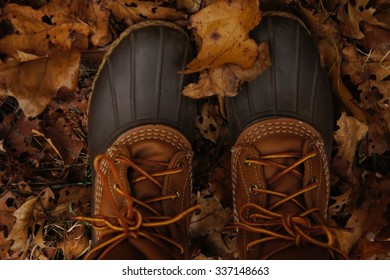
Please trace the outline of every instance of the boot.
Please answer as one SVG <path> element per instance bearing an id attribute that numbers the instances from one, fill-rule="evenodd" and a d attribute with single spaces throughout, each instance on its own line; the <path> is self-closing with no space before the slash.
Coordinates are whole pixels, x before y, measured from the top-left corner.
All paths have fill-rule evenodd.
<path id="1" fill-rule="evenodd" d="M 227 100 L 228 117 L 233 146 L 232 151 L 232 176 L 235 224 L 231 225 L 238 229 L 237 251 L 240 259 L 326 259 L 344 256 L 337 247 L 334 233 L 326 225 L 330 183 L 328 166 L 330 157 L 333 128 L 333 113 L 332 96 L 326 73 L 320 64 L 318 53 L 304 25 L 297 19 L 290 15 L 266 16 L 250 36 L 259 42 L 264 41 L 269 42 L 272 65 L 266 72 L 247 84 L 239 95 Z"/>
<path id="2" fill-rule="evenodd" d="M 188 232 L 190 213 L 198 206 L 191 206 L 191 168 L 193 152 L 191 146 L 194 129 L 195 103 L 181 95 L 181 90 L 193 77 L 177 73 L 192 59 L 193 53 L 188 35 L 176 25 L 158 21 L 150 21 L 133 25 L 128 29 L 115 41 L 105 57 L 94 84 L 88 111 L 88 130 L 90 155 L 94 165 L 92 209 L 91 217 L 75 217 L 92 224 L 93 249 L 87 254 L 86 259 L 183 259 L 190 258 Z"/>

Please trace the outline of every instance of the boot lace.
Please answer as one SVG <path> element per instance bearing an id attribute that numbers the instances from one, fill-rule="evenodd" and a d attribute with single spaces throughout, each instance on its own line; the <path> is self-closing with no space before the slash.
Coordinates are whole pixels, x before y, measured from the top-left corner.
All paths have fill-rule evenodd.
<path id="1" fill-rule="evenodd" d="M 348 258 L 335 245 L 335 236 L 333 231 L 327 226 L 320 224 L 314 224 L 309 216 L 319 211 L 319 208 L 307 208 L 296 198 L 318 188 L 318 180 L 314 177 L 308 184 L 300 189 L 296 192 L 289 195 L 279 192 L 261 188 L 255 185 L 251 185 L 248 190 L 254 194 L 273 196 L 277 196 L 281 200 L 266 208 L 253 203 L 245 203 L 238 212 L 240 222 L 234 223 L 228 226 L 230 228 L 239 228 L 251 232 L 261 234 L 261 238 L 248 243 L 246 247 L 247 252 L 258 245 L 275 240 L 282 240 L 281 246 L 276 247 L 262 258 L 267 259 L 273 255 L 295 245 L 299 247 L 306 244 L 311 244 L 328 250 L 332 258 L 336 258 L 336 254 L 340 255 L 344 258 Z M 266 181 L 267 185 L 272 185 L 287 175 L 292 174 L 303 181 L 303 174 L 297 170 L 297 167 L 306 161 L 316 156 L 316 153 L 312 153 L 302 156 L 298 153 L 277 153 L 263 156 L 257 159 L 246 158 L 243 163 L 247 165 L 254 164 L 269 167 L 273 167 L 282 170 Z M 288 202 L 292 202 L 300 208 L 301 213 L 278 213 L 276 210 Z M 292 165 L 287 166 L 275 162 L 271 160 L 280 158 L 298 158 Z M 251 213 L 246 218 L 245 213 Z"/>
<path id="2" fill-rule="evenodd" d="M 163 215 L 149 205 L 153 203 L 171 199 L 177 199 L 180 194 L 176 193 L 164 195 L 143 201 L 139 200 L 132 196 L 120 174 L 116 164 L 122 164 L 139 172 L 139 176 L 130 182 L 132 184 L 145 180 L 149 180 L 155 184 L 158 188 L 163 189 L 162 185 L 156 178 L 168 175 L 178 174 L 183 171 L 183 165 L 178 167 L 150 174 L 142 169 L 139 164 L 163 166 L 168 166 L 168 163 L 145 160 L 128 159 L 124 157 L 118 156 L 113 159 L 104 154 L 97 156 L 94 160 L 94 166 L 97 176 L 101 181 L 103 195 L 109 197 L 109 203 L 112 208 L 116 212 L 115 216 L 96 215 L 92 217 L 82 216 L 77 216 L 73 218 L 76 220 L 88 221 L 95 230 L 103 232 L 105 236 L 112 234 L 114 236 L 101 243 L 88 252 L 85 258 L 88 258 L 96 252 L 105 248 L 98 258 L 103 258 L 110 250 L 126 239 L 142 237 L 147 239 L 158 245 L 164 243 L 168 243 L 178 248 L 181 254 L 185 253 L 182 245 L 161 233 L 160 228 L 177 222 L 193 211 L 199 208 L 199 205 L 195 205 L 172 217 Z M 124 199 L 126 206 L 119 210 L 110 191 L 107 176 L 103 173 L 101 163 L 103 160 L 111 171 L 115 180 L 114 191 Z M 151 213 L 146 215 L 142 213 Z M 145 210 L 141 213 L 141 209 Z"/>

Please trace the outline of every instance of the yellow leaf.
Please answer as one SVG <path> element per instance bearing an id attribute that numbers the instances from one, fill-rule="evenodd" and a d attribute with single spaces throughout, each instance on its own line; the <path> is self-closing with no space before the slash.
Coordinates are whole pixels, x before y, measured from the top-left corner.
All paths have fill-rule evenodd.
<path id="1" fill-rule="evenodd" d="M 243 68 L 250 68 L 258 56 L 257 45 L 254 40 L 250 39 L 248 36 L 249 31 L 259 24 L 261 17 L 258 0 L 233 0 L 231 1 L 218 1 L 209 5 L 192 16 L 191 15 L 189 28 L 196 30 L 197 35 L 201 37 L 202 40 L 199 52 L 196 58 L 188 64 L 185 73 L 199 72 L 208 68 L 220 66 L 227 63 L 233 63 L 237 64 Z"/>

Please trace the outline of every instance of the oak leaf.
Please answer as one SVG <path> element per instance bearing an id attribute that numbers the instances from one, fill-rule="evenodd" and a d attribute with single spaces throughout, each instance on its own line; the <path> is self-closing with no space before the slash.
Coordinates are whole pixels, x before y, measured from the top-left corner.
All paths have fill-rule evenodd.
<path id="1" fill-rule="evenodd" d="M 252 66 L 248 69 L 243 69 L 239 66 L 235 64 L 227 64 L 209 69 L 206 70 L 200 74 L 199 81 L 196 83 L 190 84 L 185 87 L 182 92 L 186 96 L 195 99 L 203 98 L 208 96 L 217 95 L 221 97 L 230 96 L 235 96 L 238 94 L 239 86 L 244 82 L 253 80 L 267 69 L 271 64 L 269 53 L 269 48 L 267 43 L 260 43 L 258 46 L 258 52 L 259 54 Z"/>
<path id="2" fill-rule="evenodd" d="M 361 121 L 366 121 L 366 114 L 358 105 L 351 92 L 347 87 L 344 82 L 341 75 L 341 68 L 342 58 L 341 49 L 343 44 L 341 35 L 335 22 L 330 19 L 327 13 L 319 13 L 314 15 L 308 10 L 300 6 L 300 10 L 304 18 L 317 41 L 317 46 L 319 50 L 322 62 L 327 69 L 330 82 L 333 93 L 339 98 L 348 111 Z M 323 24 L 323 22 L 327 22 L 327 24 Z"/>
<path id="3" fill-rule="evenodd" d="M 229 63 L 233 63 L 238 65 L 245 69 L 250 68 L 256 60 L 258 54 L 257 45 L 254 40 L 250 39 L 248 35 L 249 31 L 259 24 L 261 17 L 258 0 L 234 0 L 230 1 L 217 1 L 202 9 L 191 17 L 189 28 L 195 30 L 197 35 L 201 37 L 201 45 L 197 57 L 186 66 L 185 73 L 199 72 L 205 69 L 219 66 Z"/>
<path id="4" fill-rule="evenodd" d="M 356 39 L 363 39 L 366 35 L 360 30 L 361 22 L 365 22 L 372 25 L 384 27 L 390 30 L 390 26 L 385 23 L 378 20 L 374 15 L 376 9 L 372 7 L 368 7 L 368 0 L 357 0 L 353 1 L 347 0 L 341 0 L 338 15 L 339 20 L 344 23 L 345 27 L 345 32 L 353 38 Z"/>

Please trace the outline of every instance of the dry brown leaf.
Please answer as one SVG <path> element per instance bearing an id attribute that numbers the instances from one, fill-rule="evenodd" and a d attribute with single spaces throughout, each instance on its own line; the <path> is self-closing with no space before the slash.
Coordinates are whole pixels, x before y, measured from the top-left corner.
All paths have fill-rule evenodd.
<path id="1" fill-rule="evenodd" d="M 390 29 L 384 28 L 380 26 L 373 25 L 368 23 L 361 24 L 362 33 L 366 34 L 364 38 L 360 40 L 360 43 L 367 49 L 375 49 L 379 48 L 383 46 L 389 45 L 390 39 Z M 390 13 L 388 13 L 388 17 L 390 17 Z M 388 26 L 390 26 L 390 23 L 387 23 Z"/>
<path id="2" fill-rule="evenodd" d="M 337 122 L 339 128 L 334 134 L 334 138 L 337 144 L 338 151 L 336 157 L 338 161 L 346 162 L 351 169 L 355 156 L 356 148 L 358 143 L 362 138 L 366 136 L 368 130 L 368 126 L 364 123 L 360 121 L 353 117 L 347 116 L 345 112 L 343 112 L 340 118 Z"/>
<path id="3" fill-rule="evenodd" d="M 29 197 L 22 206 L 15 211 L 13 215 L 16 217 L 16 222 L 8 236 L 7 241 L 13 240 L 13 243 L 11 249 L 15 251 L 20 251 L 25 252 L 27 249 L 29 244 L 28 239 L 28 229 L 30 226 L 30 220 L 32 217 L 32 213 L 38 197 Z"/>
<path id="4" fill-rule="evenodd" d="M 229 208 L 224 208 L 214 197 L 208 198 L 204 198 L 198 193 L 196 198 L 197 202 L 201 205 L 200 209 L 200 213 L 193 215 L 191 219 L 190 230 L 190 235 L 193 237 L 204 237 L 204 242 L 210 243 L 210 249 L 214 250 L 220 256 L 224 256 L 232 252 L 233 248 L 229 247 L 227 243 L 223 239 L 221 233 L 225 226 L 230 220 L 232 216 L 232 210 Z"/>
<path id="5" fill-rule="evenodd" d="M 180 10 L 184 10 L 188 13 L 194 13 L 198 11 L 200 9 L 202 1 L 200 0 L 177 0 L 177 8 Z"/>
<path id="6" fill-rule="evenodd" d="M 341 67 L 342 69 L 343 75 L 349 75 L 352 83 L 357 86 L 369 79 L 376 81 L 381 81 L 390 76 L 390 56 L 386 57 L 386 53 L 390 50 L 390 44 L 388 48 L 380 48 L 372 50 L 371 52 L 367 54 L 359 53 L 356 47 L 352 45 L 348 45 L 343 48 L 342 53 L 344 59 Z"/>
<path id="7" fill-rule="evenodd" d="M 35 116 L 42 112 L 46 105 L 62 86 L 73 90 L 76 87 L 77 83 L 80 55 L 80 51 L 76 50 L 62 53 L 49 57 L 45 57 L 24 63 L 19 63 L 16 61 L 11 61 L 4 64 L 0 65 L 0 95 L 14 96 L 18 101 L 22 109 L 26 116 Z"/>
<path id="8" fill-rule="evenodd" d="M 83 50 L 89 48 L 89 39 L 94 46 L 102 46 L 108 43 L 111 39 L 108 27 L 108 21 L 109 11 L 103 8 L 97 1 L 79 0 L 70 0 L 68 1 L 56 0 L 50 2 L 41 8 L 36 10 L 28 6 L 22 6 L 14 4 L 10 4 L 5 7 L 2 12 L 2 18 L 7 20 L 13 25 L 13 34 L 7 36 L 0 40 L 0 49 L 7 55 L 15 57 L 15 51 L 22 51 L 25 53 L 41 56 L 57 54 L 60 51 L 68 51 L 73 48 L 78 48 Z"/>
<path id="9" fill-rule="evenodd" d="M 390 242 L 387 241 L 383 242 L 370 242 L 366 236 L 362 236 L 352 249 L 350 255 L 351 259 L 366 260 L 377 259 L 388 260 L 390 253 Z"/>
<path id="10" fill-rule="evenodd" d="M 238 94 L 239 87 L 243 82 L 252 80 L 265 71 L 271 64 L 268 44 L 263 42 L 258 45 L 258 51 L 259 55 L 253 65 L 248 69 L 243 69 L 239 66 L 235 64 L 227 64 L 209 69 L 200 74 L 199 82 L 187 85 L 182 91 L 183 95 L 187 96 L 193 99 L 198 99 L 214 95 L 217 95 L 221 97 L 230 96 L 228 97 L 235 96 Z"/>
<path id="11" fill-rule="evenodd" d="M 346 33 L 355 39 L 363 39 L 365 35 L 360 29 L 361 22 L 365 22 L 377 26 L 381 26 L 390 29 L 390 27 L 385 23 L 381 22 L 376 18 L 374 16 L 376 9 L 372 7 L 366 8 L 369 0 L 357 0 L 353 1 L 347 0 L 341 0 L 338 15 L 338 19 L 345 24 L 344 28 Z"/>
<path id="12" fill-rule="evenodd" d="M 8 234 L 11 230 L 15 222 L 15 218 L 13 214 L 16 209 L 14 204 L 16 197 L 12 192 L 9 191 L 5 193 L 0 197 L 0 226 L 1 224 L 0 231 L 0 260 L 10 259 L 11 258 L 8 252 L 11 245 L 11 241 L 7 239 Z"/>
<path id="13" fill-rule="evenodd" d="M 346 205 L 348 205 L 351 200 L 351 199 L 353 188 L 349 188 L 346 192 L 340 195 L 336 196 L 331 196 L 330 198 L 335 201 L 332 205 L 329 206 L 328 212 L 330 217 L 333 217 L 338 215 L 343 209 Z"/>
<path id="14" fill-rule="evenodd" d="M 210 115 L 209 108 L 209 103 L 204 103 L 200 110 L 200 117 L 196 118 L 196 122 L 195 123 L 196 127 L 200 130 L 201 135 L 205 138 L 213 142 L 213 143 L 217 143 L 217 141 L 219 137 L 221 127 L 217 124 L 216 120 Z"/>
<path id="15" fill-rule="evenodd" d="M 379 155 L 380 155 L 390 150 L 390 146 L 389 145 L 388 140 L 382 129 L 376 124 L 370 124 L 369 129 L 367 135 L 367 142 L 368 140 L 367 149 L 367 155 L 369 156 L 373 156 L 374 154 Z"/>
<path id="16" fill-rule="evenodd" d="M 369 205 L 369 200 L 366 200 L 361 206 L 360 208 L 354 209 L 346 225 L 345 226 L 346 230 L 344 229 L 339 229 L 335 231 L 337 238 L 338 242 L 340 245 L 340 249 L 348 254 L 352 248 L 361 237 L 363 234 L 366 221 L 369 215 L 368 213 Z"/>
<path id="17" fill-rule="evenodd" d="M 11 250 L 17 251 L 26 252 L 29 245 L 28 238 L 29 238 L 28 233 L 31 228 L 33 232 L 36 224 L 42 225 L 46 218 L 46 213 L 48 208 L 50 204 L 54 198 L 54 194 L 50 188 L 45 188 L 36 196 L 31 196 L 12 214 L 16 217 L 16 221 L 7 239 L 9 241 L 13 241 L 12 245 Z"/>
<path id="18" fill-rule="evenodd" d="M 351 92 L 346 86 L 341 76 L 341 66 L 342 58 L 341 49 L 343 44 L 341 39 L 341 35 L 336 24 L 330 19 L 327 13 L 319 13 L 313 16 L 312 12 L 300 6 L 300 10 L 305 21 L 315 37 L 317 38 L 317 44 L 323 63 L 327 69 L 333 93 L 339 98 L 348 111 L 361 121 L 366 121 L 366 113 L 358 106 L 356 101 L 355 101 Z M 322 23 L 326 21 L 326 25 Z"/>
<path id="19" fill-rule="evenodd" d="M 254 40 L 250 39 L 248 36 L 249 31 L 259 24 L 261 17 L 258 0 L 233 0 L 231 1 L 218 1 L 204 8 L 192 16 L 191 15 L 189 28 L 196 30 L 196 34 L 202 38 L 201 45 L 197 57 L 187 65 L 185 73 L 199 72 L 208 68 L 220 66 L 224 64 L 231 63 L 237 64 L 246 69 L 251 67 L 255 61 L 258 55 L 257 45 Z"/>
<path id="20" fill-rule="evenodd" d="M 123 0 L 104 0 L 103 3 L 112 13 L 115 19 L 119 21 L 125 21 L 129 25 L 148 19 L 149 20 L 162 20 L 173 21 L 180 20 L 186 18 L 184 13 L 171 8 L 159 6 L 161 5 L 161 3 L 150 1 Z"/>
<path id="21" fill-rule="evenodd" d="M 79 223 L 76 223 L 66 232 L 64 241 L 60 244 L 59 244 L 58 248 L 62 249 L 64 254 L 64 258 L 67 260 L 71 260 L 79 258 L 83 253 L 85 253 L 89 246 L 89 238 L 87 237 L 86 230 L 85 226 Z"/>
<path id="22" fill-rule="evenodd" d="M 90 30 L 83 24 L 65 23 L 54 27 L 46 31 L 35 32 L 31 34 L 27 34 L 23 35 L 19 34 L 12 34 L 0 39 L 0 48 L 4 54 L 17 59 L 23 59 L 20 56 L 20 52 L 36 56 L 37 57 L 54 56 L 61 52 L 66 52 L 72 49 L 88 49 L 88 34 Z"/>
<path id="23" fill-rule="evenodd" d="M 56 205 L 50 213 L 51 217 L 69 217 L 73 215 L 72 213 L 69 213 L 71 203 L 74 203 L 73 210 L 79 215 L 83 215 L 89 213 L 89 205 L 91 197 L 91 187 L 70 186 L 62 188 L 57 192 L 59 197 Z"/>

